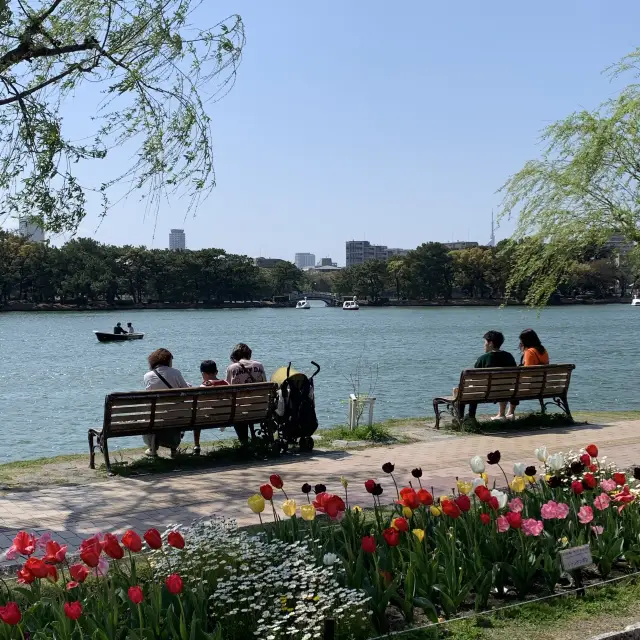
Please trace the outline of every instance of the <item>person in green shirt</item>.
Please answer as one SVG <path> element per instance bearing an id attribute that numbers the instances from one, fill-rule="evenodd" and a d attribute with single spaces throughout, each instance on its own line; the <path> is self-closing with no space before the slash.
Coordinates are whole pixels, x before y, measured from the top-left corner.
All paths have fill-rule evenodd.
<path id="1" fill-rule="evenodd" d="M 483 335 L 485 353 L 478 358 L 474 366 L 476 368 L 516 367 L 517 364 L 512 354 L 501 350 L 504 340 L 504 336 L 500 331 L 491 330 Z M 477 403 L 469 403 L 469 417 L 475 419 L 477 408 Z M 505 419 L 501 402 L 499 415 L 494 417 L 495 420 L 503 420 Z"/>

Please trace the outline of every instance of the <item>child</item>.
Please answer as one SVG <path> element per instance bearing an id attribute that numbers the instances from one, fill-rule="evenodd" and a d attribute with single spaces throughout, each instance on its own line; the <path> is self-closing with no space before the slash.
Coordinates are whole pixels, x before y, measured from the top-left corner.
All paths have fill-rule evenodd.
<path id="1" fill-rule="evenodd" d="M 225 386 L 229 384 L 224 380 L 217 379 L 218 370 L 216 362 L 212 360 L 206 360 L 201 363 L 200 368 L 203 380 L 201 387 L 208 387 Z M 194 430 L 194 455 L 200 455 L 201 451 L 200 442 L 200 436 L 201 430 Z"/>

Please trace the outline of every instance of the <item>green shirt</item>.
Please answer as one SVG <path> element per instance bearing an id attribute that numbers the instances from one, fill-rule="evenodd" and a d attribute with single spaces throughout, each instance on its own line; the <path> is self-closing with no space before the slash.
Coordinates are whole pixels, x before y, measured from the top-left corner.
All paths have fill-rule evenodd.
<path id="1" fill-rule="evenodd" d="M 509 367 L 516 367 L 517 365 L 515 360 L 511 353 L 499 350 L 501 351 L 493 351 L 485 353 L 476 360 L 475 368 L 486 368 Z"/>

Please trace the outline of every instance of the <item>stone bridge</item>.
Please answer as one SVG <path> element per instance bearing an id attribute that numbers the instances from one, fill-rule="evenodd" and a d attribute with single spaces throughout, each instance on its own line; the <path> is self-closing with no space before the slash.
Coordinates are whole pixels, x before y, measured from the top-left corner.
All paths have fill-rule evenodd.
<path id="1" fill-rule="evenodd" d="M 323 292 L 303 292 L 291 296 L 291 300 L 297 301 L 305 297 L 309 300 L 320 300 L 324 302 L 328 306 L 341 306 L 342 303 L 340 299 L 333 295 L 329 293 Z"/>

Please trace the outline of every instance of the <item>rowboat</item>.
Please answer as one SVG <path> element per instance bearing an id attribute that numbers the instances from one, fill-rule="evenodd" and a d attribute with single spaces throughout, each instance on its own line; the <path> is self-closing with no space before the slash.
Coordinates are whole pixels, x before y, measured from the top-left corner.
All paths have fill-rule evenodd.
<path id="1" fill-rule="evenodd" d="M 108 342 L 121 341 L 136 340 L 143 339 L 145 333 L 131 333 L 117 334 L 105 332 L 95 331 L 94 332 L 99 342 Z"/>

